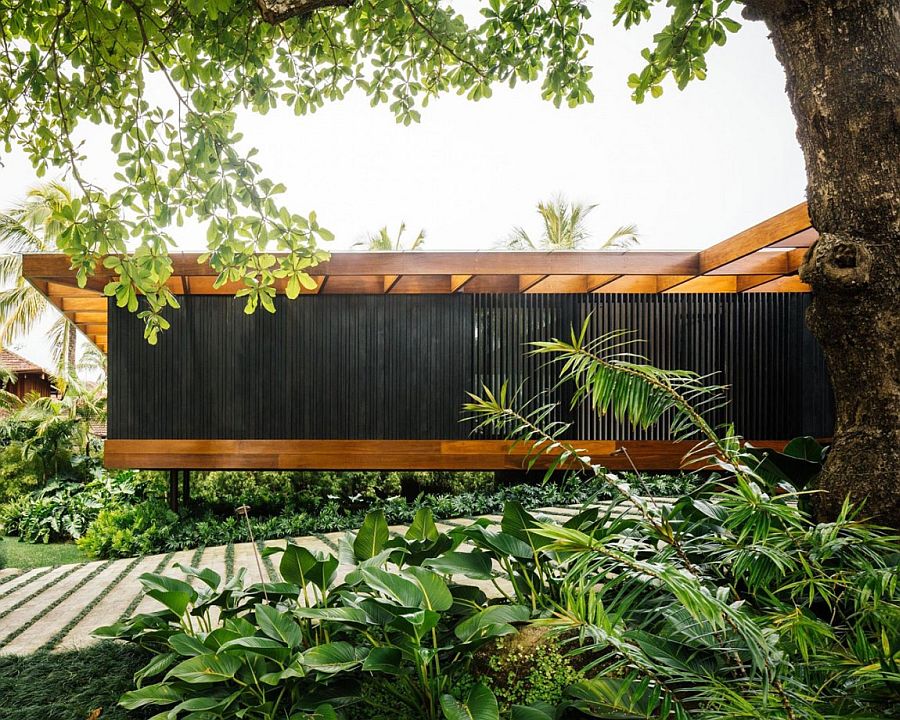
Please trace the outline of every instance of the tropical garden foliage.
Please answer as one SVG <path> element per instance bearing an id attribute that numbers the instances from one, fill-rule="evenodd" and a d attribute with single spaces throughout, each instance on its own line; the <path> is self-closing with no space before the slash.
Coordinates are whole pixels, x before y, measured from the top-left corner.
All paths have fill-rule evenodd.
<path id="1" fill-rule="evenodd" d="M 784 457 L 747 449 L 729 427 L 715 428 L 704 418 L 704 409 L 721 403 L 721 390 L 691 372 L 659 370 L 634 354 L 620 335 L 588 340 L 585 327 L 569 339 L 535 343 L 534 351 L 559 364 L 561 380 L 574 384 L 575 400 L 646 426 L 667 416 L 680 436 L 699 438 L 694 460 L 717 467 L 716 476 L 678 498 L 659 503 L 640 494 L 640 478 L 629 484 L 559 438 L 566 426 L 547 422 L 549 408 L 538 400 L 522 402 L 505 388 L 472 397 L 467 409 L 477 421 L 556 459 L 551 469 L 568 467 L 616 486 L 618 493 L 607 506 L 585 508 L 562 526 L 546 521 L 514 502 L 507 503 L 498 528 L 482 520 L 442 533 L 427 508 L 418 510 L 404 538 L 391 538 L 383 512 L 370 513 L 357 533 L 346 536 L 339 556 L 354 569 L 338 577 L 338 558 L 290 544 L 274 549 L 283 581 L 245 585 L 242 574 L 226 579 L 207 569 L 182 567 L 194 584 L 156 573 L 142 576 L 148 594 L 164 608 L 100 630 L 101 636 L 129 640 L 155 653 L 121 701 L 126 708 L 159 707 L 165 717 L 216 717 L 533 719 L 576 717 L 669 719 L 889 717 L 898 715 L 900 653 L 897 536 L 865 521 L 862 510 L 847 503 L 836 522 L 815 523 L 805 509 L 808 476 L 822 459 L 812 440 L 795 441 Z M 511 646 L 529 669 L 511 667 L 490 659 Z M 508 644 L 525 630 L 540 637 L 522 649 Z"/>

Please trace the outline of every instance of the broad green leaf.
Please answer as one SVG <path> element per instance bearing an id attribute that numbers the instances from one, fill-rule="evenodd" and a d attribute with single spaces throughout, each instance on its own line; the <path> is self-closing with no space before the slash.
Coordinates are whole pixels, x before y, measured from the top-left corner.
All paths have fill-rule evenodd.
<path id="1" fill-rule="evenodd" d="M 422 593 L 423 597 L 422 608 L 440 612 L 450 609 L 453 603 L 453 598 L 445 582 L 438 574 L 423 568 L 413 566 L 402 570 L 403 576 L 416 584 Z"/>
<path id="2" fill-rule="evenodd" d="M 360 570 L 365 582 L 373 589 L 387 596 L 403 607 L 410 608 L 419 608 L 424 607 L 424 595 L 418 584 L 404 577 L 386 571 L 379 568 L 367 568 Z"/>
<path id="3" fill-rule="evenodd" d="M 303 634 L 301 629 L 290 613 L 280 611 L 270 606 L 262 604 L 257 604 L 254 609 L 254 614 L 261 630 L 270 638 L 280 641 L 292 649 L 300 647 L 303 642 Z"/>
<path id="4" fill-rule="evenodd" d="M 304 653 L 302 661 L 306 667 L 321 672 L 331 674 L 342 672 L 360 666 L 367 655 L 365 648 L 356 647 L 346 642 L 335 642 L 320 645 L 312 648 Z"/>
<path id="5" fill-rule="evenodd" d="M 190 658 L 178 664 L 167 673 L 166 680 L 173 677 L 188 683 L 197 684 L 206 684 L 220 682 L 232 679 L 241 667 L 241 660 L 231 655 L 225 654 L 208 654 Z"/>
<path id="6" fill-rule="evenodd" d="M 497 700 L 491 690 L 483 684 L 478 684 L 470 690 L 464 701 L 460 701 L 452 695 L 446 694 L 441 697 L 441 706 L 446 720 L 499 720 L 500 716 Z"/>
<path id="7" fill-rule="evenodd" d="M 158 683 L 127 692 L 121 697 L 119 704 L 126 709 L 133 710 L 149 705 L 165 705 L 179 702 L 183 696 L 173 685 L 166 683 Z"/>
<path id="8" fill-rule="evenodd" d="M 465 641 L 477 638 L 496 636 L 516 631 L 512 623 L 527 621 L 532 614 L 529 607 L 522 605 L 494 605 L 486 608 L 458 624 L 454 631 L 458 639 Z"/>
<path id="9" fill-rule="evenodd" d="M 492 576 L 492 567 L 491 556 L 487 553 L 482 551 L 464 552 L 447 552 L 436 558 L 426 560 L 422 565 L 444 575 L 461 575 L 474 579 L 489 580 Z"/>
<path id="10" fill-rule="evenodd" d="M 402 653 L 400 649 L 395 647 L 375 647 L 370 651 L 363 664 L 362 669 L 366 671 L 379 672 L 397 675 L 402 671 Z"/>
<path id="11" fill-rule="evenodd" d="M 406 539 L 419 541 L 428 540 L 434 541 L 438 538 L 439 532 L 434 522 L 432 510 L 429 508 L 420 508 L 417 512 L 405 535 Z"/>
<path id="12" fill-rule="evenodd" d="M 389 537 L 389 530 L 384 514 L 380 509 L 367 514 L 353 542 L 353 551 L 357 560 L 366 560 L 372 558 L 382 551 Z"/>

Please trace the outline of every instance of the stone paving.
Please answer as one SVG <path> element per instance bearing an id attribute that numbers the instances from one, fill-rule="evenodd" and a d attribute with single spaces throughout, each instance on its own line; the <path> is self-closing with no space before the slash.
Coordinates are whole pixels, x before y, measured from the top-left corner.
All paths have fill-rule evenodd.
<path id="1" fill-rule="evenodd" d="M 144 595 L 139 578 L 145 572 L 168 572 L 184 577 L 174 565 L 179 563 L 211 568 L 225 578 L 245 567 L 249 583 L 260 581 L 260 573 L 252 543 L 230 545 L 112 561 L 94 561 L 81 564 L 28 570 L 7 569 L 0 571 L 0 654 L 20 655 L 43 650 L 68 650 L 82 648 L 96 641 L 90 634 L 98 627 L 110 624 L 135 612 L 153 611 L 162 607 L 158 602 Z M 335 553 L 343 531 L 320 535 L 294 538 L 294 542 L 313 550 Z M 577 508 L 543 508 L 533 513 L 543 519 L 564 522 L 577 512 Z M 441 530 L 471 523 L 469 519 L 453 519 L 436 523 Z M 264 580 L 276 580 L 281 578 L 269 577 L 271 565 L 262 564 Z M 392 526 L 391 533 L 402 534 L 407 529 L 402 526 Z M 349 571 L 349 566 L 338 569 L 339 579 Z M 485 516 L 492 522 L 500 521 L 498 515 Z M 267 546 L 284 541 L 267 541 Z"/>

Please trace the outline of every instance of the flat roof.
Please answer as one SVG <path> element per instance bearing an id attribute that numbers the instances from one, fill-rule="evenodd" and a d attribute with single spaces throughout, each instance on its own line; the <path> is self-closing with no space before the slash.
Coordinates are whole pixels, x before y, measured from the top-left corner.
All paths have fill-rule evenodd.
<path id="1" fill-rule="evenodd" d="M 604 251 L 334 252 L 329 260 L 307 270 L 316 281 L 316 288 L 303 294 L 542 293 L 676 293 L 809 292 L 809 287 L 796 275 L 807 249 L 819 237 L 810 221 L 806 203 L 802 203 L 702 251 L 657 251 L 636 249 Z M 108 347 L 106 285 L 115 275 L 100 263 L 84 288 L 79 288 L 68 257 L 62 253 L 23 254 L 23 276 L 76 325 L 104 353 Z M 231 282 L 213 289 L 216 273 L 206 264 L 199 264 L 199 253 L 172 253 L 173 275 L 167 285 L 177 295 L 233 294 L 242 285 Z"/>

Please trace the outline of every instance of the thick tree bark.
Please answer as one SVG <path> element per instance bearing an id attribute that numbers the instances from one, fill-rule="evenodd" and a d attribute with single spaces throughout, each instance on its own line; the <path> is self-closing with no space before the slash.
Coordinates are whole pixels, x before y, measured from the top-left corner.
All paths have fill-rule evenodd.
<path id="1" fill-rule="evenodd" d="M 266 22 L 273 24 L 278 24 L 290 18 L 306 15 L 317 9 L 329 7 L 349 7 L 355 0 L 256 0 L 261 15 Z"/>
<path id="2" fill-rule="evenodd" d="M 835 439 L 820 480 L 815 506 L 819 519 L 834 519 L 846 496 L 865 503 L 865 514 L 900 529 L 900 0 L 746 0 L 745 16 L 765 21 L 787 79 L 786 87 L 797 123 L 797 136 L 806 160 L 810 216 L 821 237 L 808 253 L 799 273 L 814 291 L 807 321 L 824 349 L 834 387 L 836 403 Z"/>

